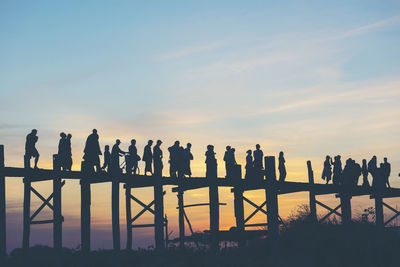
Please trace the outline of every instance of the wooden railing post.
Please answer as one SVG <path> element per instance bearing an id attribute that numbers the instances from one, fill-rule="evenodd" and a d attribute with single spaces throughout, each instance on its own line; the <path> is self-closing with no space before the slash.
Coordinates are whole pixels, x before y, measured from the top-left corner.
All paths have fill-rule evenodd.
<path id="1" fill-rule="evenodd" d="M 30 158 L 28 158 L 25 154 L 24 159 L 24 167 L 26 174 L 26 175 L 23 180 L 24 184 L 24 190 L 23 211 L 23 238 L 22 247 L 25 252 L 29 249 L 30 229 L 30 211 L 31 189 L 31 180 L 29 176 L 28 172 L 30 172 Z"/>
<path id="2" fill-rule="evenodd" d="M 317 221 L 316 204 L 316 200 L 315 193 L 313 189 L 313 188 L 310 188 L 309 194 L 309 198 L 310 216 L 311 220 L 316 221 Z M 311 161 L 307 161 L 308 175 L 309 183 L 311 187 L 313 187 L 314 183 L 314 174 L 312 168 Z"/>
<path id="3" fill-rule="evenodd" d="M 112 197 L 111 195 L 112 201 L 112 227 L 113 245 L 113 249 L 116 250 L 120 250 L 120 233 L 119 212 L 119 191 L 120 187 L 119 182 L 118 180 L 115 180 L 115 176 L 112 182 Z"/>
<path id="4" fill-rule="evenodd" d="M 60 251 L 62 247 L 62 220 L 63 222 L 61 208 L 62 206 L 61 201 L 62 188 L 60 171 L 61 167 L 58 159 L 58 155 L 53 155 L 53 168 L 54 172 L 53 183 L 53 209 L 54 207 L 53 214 L 53 246 L 56 250 Z"/>
<path id="5" fill-rule="evenodd" d="M 154 214 L 155 236 L 155 246 L 157 250 L 163 249 L 165 244 L 164 241 L 164 233 L 163 229 L 164 223 L 164 217 L 163 196 L 163 188 L 162 181 L 160 176 L 155 176 L 154 174 L 155 179 L 154 192 L 154 210 L 155 214 Z"/>
<path id="6" fill-rule="evenodd" d="M 5 180 L 5 176 L 4 169 L 5 165 L 4 160 L 4 145 L 0 145 L 0 263 L 4 262 L 4 261 L 6 257 L 6 201 Z"/>

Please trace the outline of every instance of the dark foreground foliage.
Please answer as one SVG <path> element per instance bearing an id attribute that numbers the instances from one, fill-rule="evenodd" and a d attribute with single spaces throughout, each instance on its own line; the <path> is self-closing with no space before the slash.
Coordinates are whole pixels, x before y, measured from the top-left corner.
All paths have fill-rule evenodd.
<path id="1" fill-rule="evenodd" d="M 115 266 L 186 266 L 192 267 L 201 266 L 291 266 L 301 267 L 324 266 L 331 267 L 354 266 L 372 267 L 379 266 L 396 267 L 400 266 L 400 237 L 395 229 L 387 229 L 379 235 L 375 226 L 365 222 L 355 222 L 351 225 L 345 226 L 334 223 L 319 224 L 311 221 L 305 216 L 298 216 L 287 223 L 286 227 L 282 229 L 279 240 L 273 242 L 267 239 L 250 240 L 245 248 L 225 248 L 216 254 L 200 249 L 190 249 L 180 250 L 176 248 L 171 248 L 165 251 L 159 252 L 151 250 L 127 251 L 116 252 L 109 250 L 94 251 L 88 255 L 84 255 L 79 251 L 65 248 L 60 256 L 56 256 L 51 248 L 38 246 L 31 248 L 28 255 L 23 255 L 21 248 L 14 250 L 9 257 L 6 266 L 58 266 L 85 266 L 94 266 L 98 267 Z"/>

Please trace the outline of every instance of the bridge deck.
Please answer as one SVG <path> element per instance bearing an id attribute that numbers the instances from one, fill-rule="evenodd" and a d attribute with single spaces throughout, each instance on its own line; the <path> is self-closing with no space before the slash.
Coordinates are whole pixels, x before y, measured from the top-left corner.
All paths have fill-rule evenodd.
<path id="1" fill-rule="evenodd" d="M 30 177 L 31 182 L 51 180 L 55 177 L 60 177 L 63 179 L 73 179 L 77 180 L 84 179 L 90 183 L 99 183 L 115 181 L 123 183 L 132 188 L 151 187 L 155 185 L 156 180 L 153 176 L 135 175 L 135 176 L 126 174 L 112 175 L 106 172 L 102 172 L 93 174 L 89 174 L 79 171 L 56 171 L 48 169 L 29 169 L 13 167 L 6 167 L 3 169 L 5 177 Z M 339 186 L 331 184 L 313 184 L 302 182 L 294 182 L 284 181 L 286 182 L 276 184 L 278 194 L 283 194 L 299 192 L 307 192 L 311 191 L 318 195 L 339 193 L 343 193 L 343 188 Z M 210 181 L 203 177 L 195 177 L 182 179 L 167 177 L 161 177 L 162 185 L 172 185 L 179 186 L 184 190 L 196 189 L 210 186 Z M 215 182 L 218 186 L 227 187 L 239 187 L 246 191 L 250 190 L 267 189 L 266 180 L 249 180 L 241 179 L 240 181 L 224 178 L 217 178 Z M 366 195 L 373 195 L 374 192 L 372 188 L 367 188 L 358 186 L 351 189 L 351 195 L 355 196 Z M 383 197 L 393 197 L 400 196 L 400 188 L 386 188 L 383 193 Z M 171 191 L 177 192 L 180 187 L 176 187 Z"/>

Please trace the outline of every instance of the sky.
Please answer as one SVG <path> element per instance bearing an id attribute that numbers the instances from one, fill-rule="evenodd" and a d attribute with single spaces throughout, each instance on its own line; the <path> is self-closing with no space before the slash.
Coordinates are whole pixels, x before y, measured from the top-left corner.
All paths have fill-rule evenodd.
<path id="1" fill-rule="evenodd" d="M 192 169 L 195 176 L 205 176 L 204 153 L 208 144 L 214 144 L 217 155 L 219 176 L 225 176 L 222 158 L 226 144 L 236 147 L 236 160 L 244 167 L 245 151 L 259 143 L 265 155 L 277 156 L 284 150 L 289 181 L 307 181 L 306 161 L 311 159 L 317 182 L 321 182 L 321 172 L 325 155 L 342 155 L 343 159 L 352 158 L 358 161 L 377 155 L 379 163 L 387 156 L 392 166 L 391 183 L 400 187 L 400 119 L 400 1 L 100 1 L 14 1 L 3 0 L 0 4 L 0 143 L 5 145 L 5 162 L 7 166 L 23 166 L 25 136 L 34 128 L 38 129 L 39 168 L 52 168 L 52 154 L 56 154 L 60 131 L 72 133 L 73 169 L 79 170 L 86 138 L 94 127 L 99 131 L 101 147 L 113 144 L 117 138 L 122 140 L 121 148 L 126 150 L 131 139 L 135 137 L 140 153 L 149 139 L 162 139 L 164 154 L 174 141 L 191 142 L 194 159 Z M 110 184 L 92 185 L 92 248 L 111 248 Z M 7 237 L 8 251 L 21 246 L 23 184 L 20 178 L 7 178 Z M 79 182 L 68 180 L 63 190 L 64 246 L 77 247 L 80 241 L 79 216 Z M 228 205 L 221 207 L 221 229 L 228 229 L 234 225 L 233 197 L 229 190 L 220 189 L 220 199 Z M 279 196 L 281 218 L 287 218 L 301 203 L 307 203 L 307 193 Z M 177 199 L 170 187 L 166 187 L 165 205 L 173 238 L 177 236 Z M 209 228 L 208 207 L 187 210 L 195 232 Z M 31 244 L 51 244 L 52 233 L 51 226 L 32 226 Z M 152 230 L 135 230 L 133 240 L 134 247 L 145 247 L 154 244 Z M 208 202 L 207 189 L 188 191 L 185 196 L 186 203 Z M 374 203 L 367 198 L 353 198 L 353 217 Z M 136 189 L 133 193 L 145 201 L 151 202 L 152 189 Z M 252 191 L 245 194 L 259 204 L 264 201 L 265 192 Z M 121 204 L 121 244 L 125 242 L 125 210 Z M 51 181 L 33 185 L 45 193 L 51 192 Z M 333 207 L 338 201 L 333 197 L 320 197 Z M 264 222 L 266 217 L 260 214 L 252 223 Z M 32 197 L 32 210 L 42 203 Z M 146 215 L 141 222 L 151 222 L 151 215 Z M 396 206 L 400 201 L 391 199 L 387 202 Z M 252 213 L 251 207 L 246 207 L 246 214 Z M 121 203 L 124 203 L 123 191 L 121 187 Z M 164 175 L 169 170 L 165 161 Z M 41 216 L 51 216 L 46 210 Z"/>

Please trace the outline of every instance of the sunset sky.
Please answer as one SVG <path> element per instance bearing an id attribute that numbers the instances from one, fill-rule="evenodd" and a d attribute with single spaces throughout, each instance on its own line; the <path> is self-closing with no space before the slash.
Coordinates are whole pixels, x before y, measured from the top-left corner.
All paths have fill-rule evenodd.
<path id="1" fill-rule="evenodd" d="M 135 137 L 140 155 L 148 139 L 163 140 L 162 148 L 167 159 L 167 149 L 176 140 L 191 142 L 194 156 L 192 167 L 195 176 L 205 176 L 204 153 L 208 144 L 216 146 L 219 176 L 225 176 L 222 158 L 226 144 L 236 148 L 236 160 L 244 167 L 245 151 L 259 143 L 265 154 L 277 156 L 284 150 L 289 181 L 307 181 L 306 161 L 311 159 L 317 182 L 321 182 L 321 171 L 325 155 L 341 155 L 344 160 L 350 157 L 358 161 L 377 155 L 379 163 L 386 156 L 392 165 L 391 185 L 400 187 L 400 104 L 400 1 L 393 1 L 107 1 L 14 1 L 2 0 L 0 6 L 0 143 L 5 145 L 6 166 L 23 166 L 25 136 L 34 128 L 38 129 L 39 140 L 37 146 L 41 156 L 39 168 L 51 168 L 52 154 L 56 154 L 60 131 L 71 133 L 74 164 L 73 169 L 79 170 L 85 140 L 94 127 L 99 131 L 101 147 L 113 144 L 117 138 L 122 140 L 121 148 L 126 150 L 131 139 Z M 92 204 L 92 248 L 111 248 L 111 221 L 110 184 L 93 185 Z M 80 189 L 78 181 L 68 181 L 63 189 L 64 247 L 78 247 L 80 240 Z M 20 178 L 7 178 L 7 242 L 9 251 L 22 245 L 22 210 L 23 184 Z M 220 189 L 220 201 L 228 204 L 221 207 L 221 229 L 227 229 L 234 225 L 233 196 L 229 189 Z M 173 237 L 177 237 L 177 199 L 170 187 L 166 187 L 165 207 Z M 280 215 L 285 219 L 299 204 L 308 202 L 306 193 L 280 196 Z M 207 206 L 186 211 L 196 231 L 208 229 L 209 219 Z M 31 244 L 52 244 L 52 227 L 48 225 L 31 227 Z M 140 230 L 134 229 L 133 246 L 146 247 L 154 243 L 152 229 Z M 185 193 L 185 203 L 208 202 L 208 190 L 202 189 Z M 374 205 L 367 197 L 352 198 L 354 218 L 362 209 Z M 121 185 L 121 242 L 125 246 L 125 214 L 124 195 Z M 151 189 L 133 190 L 142 200 L 150 202 L 153 194 Z M 264 202 L 266 193 L 254 191 L 245 194 L 258 203 Z M 33 185 L 42 192 L 51 192 L 51 181 Z M 333 196 L 319 198 L 334 206 L 337 201 Z M 32 210 L 42 203 L 32 196 Z M 253 222 L 265 222 L 265 216 L 260 215 Z M 147 215 L 142 222 L 151 223 L 152 217 Z M 164 175 L 168 173 L 168 164 L 165 159 Z M 389 200 L 392 205 L 400 204 L 400 200 Z M 41 216 L 51 216 L 49 210 Z"/>

